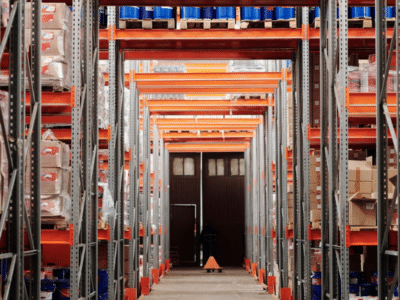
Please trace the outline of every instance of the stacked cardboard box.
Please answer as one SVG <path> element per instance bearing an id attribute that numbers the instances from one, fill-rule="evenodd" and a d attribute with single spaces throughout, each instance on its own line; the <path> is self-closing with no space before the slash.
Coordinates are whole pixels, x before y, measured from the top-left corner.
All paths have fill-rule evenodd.
<path id="1" fill-rule="evenodd" d="M 42 5 L 42 20 L 41 24 L 42 28 L 42 57 L 41 62 L 42 86 L 49 86 L 55 89 L 67 89 L 71 87 L 72 73 L 71 67 L 72 61 L 72 53 L 71 49 L 72 33 L 72 13 L 68 6 L 64 3 L 46 3 Z M 27 41 L 30 42 L 31 28 L 31 4 L 27 3 L 26 11 Z"/>
<path id="2" fill-rule="evenodd" d="M 348 181 L 349 201 L 349 225 L 354 226 L 376 226 L 376 217 L 377 181 L 377 171 L 376 166 L 372 165 L 372 158 L 368 158 L 365 160 L 349 160 L 348 164 L 349 168 L 348 176 L 349 182 Z M 388 196 L 390 200 L 393 196 L 395 187 L 393 183 L 389 181 L 388 188 Z M 388 169 L 388 179 L 394 177 L 397 173 L 397 169 Z M 397 211 L 394 217 L 393 223 L 397 223 Z"/>
<path id="3" fill-rule="evenodd" d="M 312 228 L 320 228 L 321 218 L 321 159 L 319 151 L 313 151 L 313 153 L 310 157 L 310 220 L 312 223 Z"/>
<path id="4" fill-rule="evenodd" d="M 41 198 L 41 208 L 42 222 L 48 223 L 52 223 L 52 221 L 68 221 L 70 216 L 71 204 L 70 192 L 71 182 L 70 159 L 70 153 L 69 146 L 55 139 L 50 140 L 42 140 L 41 149 L 41 172 L 40 176 Z M 27 199 L 29 199 L 30 189 L 30 179 L 29 172 L 26 172 L 26 183 L 25 181 Z M 28 159 L 27 170 L 31 168 L 31 163 Z"/>

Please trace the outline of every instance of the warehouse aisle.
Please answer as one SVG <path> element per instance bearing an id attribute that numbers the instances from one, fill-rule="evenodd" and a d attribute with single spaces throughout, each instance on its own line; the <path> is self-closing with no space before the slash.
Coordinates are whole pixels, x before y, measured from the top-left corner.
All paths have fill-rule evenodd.
<path id="1" fill-rule="evenodd" d="M 257 282 L 243 269 L 229 269 L 225 270 L 221 273 L 213 273 L 207 274 L 204 270 L 198 269 L 180 269 L 173 270 L 161 280 L 160 284 L 155 286 L 150 295 L 145 297 L 146 300 L 207 300 L 250 299 L 258 300 L 257 299 L 271 300 L 274 298 L 267 294 Z"/>

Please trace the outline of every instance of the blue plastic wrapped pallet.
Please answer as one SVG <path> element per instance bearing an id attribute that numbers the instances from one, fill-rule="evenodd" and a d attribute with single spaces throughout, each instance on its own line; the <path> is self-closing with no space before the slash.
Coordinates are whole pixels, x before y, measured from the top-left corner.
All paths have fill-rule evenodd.
<path id="1" fill-rule="evenodd" d="M 99 24 L 101 28 L 103 28 L 107 27 L 107 8 L 105 6 L 101 6 L 99 9 Z"/>
<path id="2" fill-rule="evenodd" d="M 140 7 L 140 14 L 142 19 L 153 19 L 154 13 L 154 7 L 150 6 L 146 6 L 144 7 Z"/>
<path id="3" fill-rule="evenodd" d="M 65 300 L 70 299 L 70 280 L 66 280 L 66 279 L 64 280 L 57 280 L 55 281 L 56 289 L 54 293 L 55 299 L 60 300 Z"/>
<path id="4" fill-rule="evenodd" d="M 365 272 L 350 272 L 350 282 L 354 284 L 361 284 L 366 282 L 366 276 Z"/>
<path id="5" fill-rule="evenodd" d="M 395 18 L 396 16 L 396 7 L 386 7 L 386 18 L 388 19 Z M 374 6 L 372 9 L 372 15 L 375 20 L 376 17 L 376 10 Z"/>
<path id="6" fill-rule="evenodd" d="M 154 20 L 161 20 L 172 19 L 173 17 L 173 9 L 172 7 L 162 6 L 155 6 L 154 9 Z"/>
<path id="7" fill-rule="evenodd" d="M 241 20 L 248 21 L 257 21 L 261 19 L 261 11 L 259 7 L 241 7 Z"/>
<path id="8" fill-rule="evenodd" d="M 108 290 L 108 275 L 107 270 L 98 270 L 98 291 L 99 295 L 106 294 Z"/>
<path id="9" fill-rule="evenodd" d="M 321 285 L 313 285 L 312 288 L 312 300 L 321 300 L 321 295 L 322 291 L 321 289 Z"/>
<path id="10" fill-rule="evenodd" d="M 190 7 L 186 6 L 181 8 L 181 19 L 201 19 L 201 8 L 199 7 Z"/>
<path id="11" fill-rule="evenodd" d="M 215 19 L 215 16 L 216 12 L 215 7 L 204 7 L 203 10 L 203 19 L 210 20 Z"/>
<path id="12" fill-rule="evenodd" d="M 216 19 L 235 19 L 236 12 L 235 7 L 216 7 L 216 14 L 215 12 Z"/>
<path id="13" fill-rule="evenodd" d="M 262 21 L 269 20 L 273 20 L 275 18 L 275 14 L 274 7 L 261 7 L 260 12 L 261 16 L 260 17 Z"/>
<path id="14" fill-rule="evenodd" d="M 294 7 L 275 7 L 275 19 L 278 20 L 287 20 L 295 18 L 295 11 Z"/>
<path id="15" fill-rule="evenodd" d="M 371 7 L 350 7 L 350 18 L 358 18 L 356 19 L 363 18 L 371 18 Z"/>
<path id="16" fill-rule="evenodd" d="M 310 24 L 312 24 L 316 18 L 320 18 L 320 8 L 318 7 L 312 7 L 310 10 L 309 14 L 309 18 Z"/>
<path id="17" fill-rule="evenodd" d="M 136 6 L 121 6 L 120 9 L 120 19 L 125 20 L 136 20 L 140 19 L 140 8 Z"/>

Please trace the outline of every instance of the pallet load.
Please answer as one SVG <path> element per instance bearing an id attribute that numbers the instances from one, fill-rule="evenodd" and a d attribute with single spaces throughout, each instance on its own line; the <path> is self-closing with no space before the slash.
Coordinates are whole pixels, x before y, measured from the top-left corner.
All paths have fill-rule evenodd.
<path id="1" fill-rule="evenodd" d="M 147 6 L 143 7 L 133 6 L 120 6 L 120 18 L 119 25 L 121 29 L 175 29 L 174 9 L 172 7 L 162 6 Z"/>
<path id="2" fill-rule="evenodd" d="M 377 191 L 377 171 L 376 166 L 372 165 L 372 158 L 368 158 L 367 160 L 349 160 L 348 164 L 349 168 L 348 178 L 349 182 L 348 191 L 349 189 L 349 225 L 361 227 L 367 226 L 375 228 L 377 224 L 376 215 L 377 205 L 376 207 Z M 388 190 L 388 199 L 392 199 L 395 188 L 395 186 L 389 179 Z M 388 169 L 388 178 L 390 179 L 397 175 L 397 169 Z M 392 219 L 392 225 L 397 225 L 397 210 Z"/>
<path id="3" fill-rule="evenodd" d="M 202 8 L 198 7 L 181 7 L 178 13 L 180 12 L 180 20 L 178 24 L 178 29 L 218 29 L 216 28 L 225 29 L 235 29 L 236 10 L 235 7 L 206 7 Z"/>
<path id="4" fill-rule="evenodd" d="M 321 169 L 321 159 L 319 151 L 315 151 L 310 157 L 310 221 L 312 225 L 312 229 L 317 229 L 321 228 Z"/>
<path id="5" fill-rule="evenodd" d="M 54 225 L 58 228 L 66 228 L 71 214 L 71 181 L 70 158 L 70 150 L 68 145 L 56 139 L 50 129 L 43 134 L 41 146 L 41 174 L 40 178 L 41 192 L 41 208 L 42 224 L 49 224 Z M 30 177 L 26 175 L 26 195 L 30 194 Z M 28 160 L 27 168 L 31 167 Z"/>
<path id="6" fill-rule="evenodd" d="M 62 3 L 47 3 L 42 5 L 42 52 L 41 63 L 42 85 L 45 87 L 49 87 L 57 91 L 69 90 L 72 83 L 72 51 L 71 47 L 72 33 L 72 15 L 71 11 L 67 5 Z M 26 22 L 27 34 L 27 41 L 30 42 L 31 28 L 31 4 L 27 2 L 27 18 Z"/>

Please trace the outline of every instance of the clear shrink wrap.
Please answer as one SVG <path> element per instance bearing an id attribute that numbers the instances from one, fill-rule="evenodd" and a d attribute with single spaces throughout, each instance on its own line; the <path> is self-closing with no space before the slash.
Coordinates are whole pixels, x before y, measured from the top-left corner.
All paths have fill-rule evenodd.
<path id="1" fill-rule="evenodd" d="M 72 27 L 72 13 L 69 7 L 64 3 L 43 3 L 41 6 L 42 21 L 41 23 L 42 29 L 51 29 L 70 30 Z M 31 29 L 32 23 L 31 3 L 27 1 L 26 6 L 26 19 L 25 23 L 27 28 Z"/>
<path id="2" fill-rule="evenodd" d="M 102 195 L 101 199 L 101 203 L 99 203 L 99 216 L 103 222 L 105 222 L 109 224 L 113 219 L 115 216 L 114 201 L 111 193 L 109 189 L 108 183 L 99 182 L 98 185 L 99 190 Z"/>
<path id="3" fill-rule="evenodd" d="M 99 71 L 98 82 L 98 124 L 99 128 L 103 129 L 107 129 L 109 124 L 108 119 L 108 107 L 105 106 L 108 105 L 107 96 L 108 96 L 108 92 L 106 92 L 105 85 L 104 75 Z"/>

